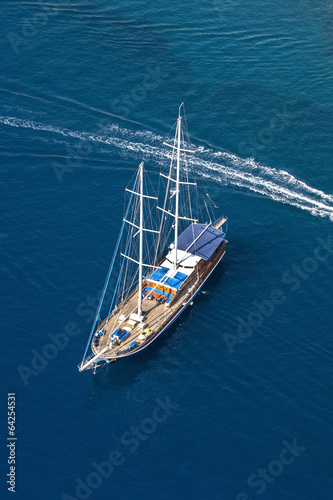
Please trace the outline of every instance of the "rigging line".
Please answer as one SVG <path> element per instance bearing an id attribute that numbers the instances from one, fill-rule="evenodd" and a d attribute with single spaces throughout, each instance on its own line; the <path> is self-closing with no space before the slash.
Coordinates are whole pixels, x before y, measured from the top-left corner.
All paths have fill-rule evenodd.
<path id="1" fill-rule="evenodd" d="M 97 310 L 91 331 L 86 347 L 82 360 L 82 364 L 84 362 L 89 346 L 91 342 L 94 331 L 105 295 L 106 291 L 110 278 L 114 265 L 114 264 L 120 243 L 122 234 L 126 223 L 123 222 L 121 229 L 113 255 L 107 276 L 102 293 Z M 126 217 L 130 208 L 131 203 L 133 195 L 131 195 L 130 201 L 127 210 Z M 138 173 L 135 181 L 134 190 L 138 179 Z"/>
<path id="2" fill-rule="evenodd" d="M 123 300 L 127 300 L 130 293 L 135 283 L 138 270 L 135 266 L 135 273 L 133 270 L 133 265 L 129 259 L 126 259 L 126 270 L 123 274 L 124 278 L 123 279 L 123 289 L 121 299 L 121 303 Z M 133 216 L 133 220 L 137 220 L 138 213 L 139 207 L 139 198 L 136 198 L 134 207 L 132 212 Z M 132 255 L 132 248 L 134 244 L 133 230 L 130 231 L 129 237 L 129 241 L 130 245 L 128 248 L 128 253 Z"/>
<path id="3" fill-rule="evenodd" d="M 215 208 L 219 208 L 215 203 L 208 193 L 206 193 L 207 196 L 212 203 L 214 207 Z"/>
<path id="4" fill-rule="evenodd" d="M 133 274 L 131 262 L 126 258 L 126 263 L 125 272 L 123 272 L 123 281 L 121 294 L 119 296 L 119 301 L 120 303 L 127 299 L 130 292 L 130 290 L 135 279 L 136 274 L 135 272 L 132 281 L 128 286 L 129 281 L 130 283 L 130 278 L 127 277 Z M 139 207 L 139 198 L 135 198 L 135 200 L 132 209 L 130 219 L 137 220 L 138 213 Z M 132 253 L 133 239 L 133 228 L 128 232 L 127 240 L 128 244 L 126 243 L 128 250 L 130 254 Z"/>
<path id="5" fill-rule="evenodd" d="M 120 270 L 116 284 L 112 299 L 109 310 L 107 318 L 109 319 L 109 318 L 115 299 L 119 283 L 122 273 L 123 266 L 124 266 L 125 261 L 123 258 Z M 125 253 L 127 253 L 128 245 L 129 247 L 130 240 L 128 240 L 126 248 Z"/>
<path id="6" fill-rule="evenodd" d="M 206 200 L 204 200 L 204 204 L 206 208 L 207 214 L 211 223 L 212 219 L 212 218 L 207 205 Z"/>
<path id="7" fill-rule="evenodd" d="M 159 236 L 157 240 L 157 243 L 155 255 L 155 259 L 157 260 L 158 254 L 158 250 L 160 243 L 162 235 L 162 230 L 164 225 L 167 225 L 163 216 L 161 216 L 160 223 L 159 232 Z M 163 208 L 165 211 L 168 200 L 168 195 L 170 188 L 170 181 L 168 178 L 164 199 Z M 173 148 L 172 153 L 171 160 L 169 168 L 169 177 L 171 177 L 172 172 L 173 168 L 173 164 L 175 156 L 175 152 Z M 161 179 L 158 180 L 161 181 Z"/>
<path id="8" fill-rule="evenodd" d="M 127 292 L 126 288 L 127 282 L 127 276 L 129 275 L 130 261 L 127 259 L 125 259 L 126 262 L 125 271 L 123 274 L 124 277 L 122 287 L 121 293 L 119 296 L 119 303 L 122 303 L 124 300 L 125 295 L 127 300 Z M 133 237 L 132 239 L 133 233 L 133 229 L 131 229 L 128 234 L 127 241 L 130 246 L 130 250 L 129 250 L 131 253 L 131 246 L 133 242 Z"/>

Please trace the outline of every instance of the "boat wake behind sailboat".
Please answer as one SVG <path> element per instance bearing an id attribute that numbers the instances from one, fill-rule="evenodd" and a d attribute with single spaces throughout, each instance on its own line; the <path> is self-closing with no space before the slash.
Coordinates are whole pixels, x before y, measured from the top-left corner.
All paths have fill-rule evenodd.
<path id="1" fill-rule="evenodd" d="M 171 148 L 172 153 L 170 166 L 168 172 L 160 172 L 160 191 L 164 192 L 164 197 L 147 192 L 148 179 L 145 174 L 143 161 L 140 165 L 132 186 L 126 189 L 129 199 L 122 226 L 88 342 L 79 370 L 94 369 L 104 364 L 113 362 L 142 351 L 164 332 L 179 316 L 192 301 L 225 254 L 227 242 L 222 227 L 228 218 L 221 216 L 217 219 L 213 217 L 213 205 L 210 209 L 207 203 L 209 196 L 200 203 L 197 182 L 189 178 L 186 157 L 194 152 L 186 135 L 184 108 L 182 103 L 179 110 L 173 142 L 168 141 L 164 142 L 165 147 Z M 117 277 L 109 312 L 104 320 L 100 320 L 100 314 L 112 272 L 116 270 Z M 87 355 L 90 346 L 91 354 Z"/>

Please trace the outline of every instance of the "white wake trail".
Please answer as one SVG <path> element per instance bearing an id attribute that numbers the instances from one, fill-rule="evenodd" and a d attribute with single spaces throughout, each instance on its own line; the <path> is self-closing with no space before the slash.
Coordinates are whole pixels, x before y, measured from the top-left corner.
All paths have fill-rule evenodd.
<path id="1" fill-rule="evenodd" d="M 300 208 L 309 212 L 314 216 L 329 217 L 333 222 L 333 196 L 310 186 L 284 170 L 272 168 L 256 162 L 252 159 L 245 159 L 229 153 L 216 151 L 199 146 L 196 150 L 195 156 L 188 157 L 189 166 L 202 176 L 219 183 L 227 184 L 259 194 L 279 202 Z M 157 162 L 164 162 L 170 158 L 170 152 L 162 146 L 163 138 L 149 131 L 133 131 L 113 125 L 103 129 L 98 135 L 86 132 L 73 131 L 28 120 L 24 120 L 12 117 L 0 117 L 0 123 L 13 127 L 25 128 L 54 133 L 84 141 L 91 141 L 113 146 L 118 149 L 121 154 L 125 152 L 130 157 L 141 155 L 139 159 L 150 160 Z"/>

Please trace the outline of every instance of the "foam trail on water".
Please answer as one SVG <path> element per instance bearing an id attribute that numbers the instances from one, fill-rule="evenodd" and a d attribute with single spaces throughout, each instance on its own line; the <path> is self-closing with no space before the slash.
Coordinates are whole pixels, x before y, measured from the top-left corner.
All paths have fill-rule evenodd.
<path id="1" fill-rule="evenodd" d="M 190 155 L 188 159 L 189 167 L 195 169 L 198 174 L 211 180 L 257 193 L 276 201 L 294 206 L 307 211 L 315 216 L 328 217 L 333 221 L 333 196 L 310 186 L 283 170 L 272 168 L 258 163 L 251 159 L 244 159 L 229 153 L 216 151 L 199 146 L 196 150 L 195 156 Z M 122 128 L 114 124 L 104 129 L 98 134 L 70 130 L 18 118 L 0 116 L 0 123 L 13 127 L 26 128 L 58 134 L 67 137 L 110 145 L 118 149 L 120 154 L 142 159 L 165 163 L 170 157 L 170 150 L 162 146 L 163 137 L 148 131 L 134 131 Z"/>

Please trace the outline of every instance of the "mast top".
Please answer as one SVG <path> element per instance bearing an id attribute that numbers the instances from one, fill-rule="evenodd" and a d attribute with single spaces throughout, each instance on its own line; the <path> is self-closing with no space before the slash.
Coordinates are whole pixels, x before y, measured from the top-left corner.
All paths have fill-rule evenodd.
<path id="1" fill-rule="evenodd" d="M 184 103 L 183 101 L 179 107 L 179 115 L 178 119 L 181 119 L 181 108 L 184 107 Z"/>

